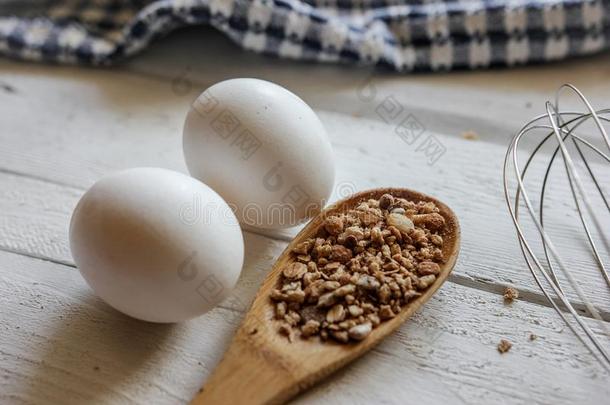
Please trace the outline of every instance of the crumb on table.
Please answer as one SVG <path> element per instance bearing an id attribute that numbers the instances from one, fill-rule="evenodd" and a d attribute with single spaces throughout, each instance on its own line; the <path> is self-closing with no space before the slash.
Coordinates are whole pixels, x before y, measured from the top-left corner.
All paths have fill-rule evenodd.
<path id="1" fill-rule="evenodd" d="M 479 135 L 475 132 L 471 130 L 467 130 L 469 131 L 462 132 L 461 136 L 463 139 L 470 140 L 477 140 L 479 139 Z"/>
<path id="2" fill-rule="evenodd" d="M 507 287 L 504 289 L 503 296 L 505 301 L 510 302 L 511 302 L 519 297 L 519 292 L 515 289 L 511 287 Z"/>
<path id="3" fill-rule="evenodd" d="M 502 354 L 507 352 L 511 349 L 512 345 L 512 343 L 505 339 L 501 339 L 497 347 L 497 350 Z"/>

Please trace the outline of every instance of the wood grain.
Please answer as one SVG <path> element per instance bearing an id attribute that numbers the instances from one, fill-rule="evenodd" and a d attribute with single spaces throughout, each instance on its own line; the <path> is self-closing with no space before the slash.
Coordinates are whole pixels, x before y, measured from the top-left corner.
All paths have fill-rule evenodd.
<path id="1" fill-rule="evenodd" d="M 413 318 L 367 356 L 295 400 L 299 403 L 395 403 L 406 398 L 425 404 L 466 403 L 604 403 L 608 397 L 607 377 L 551 309 L 531 302 L 545 303 L 524 267 L 502 197 L 499 167 L 510 135 L 527 119 L 541 112 L 542 104 L 560 83 L 570 81 L 582 89 L 597 106 L 603 107 L 609 90 L 610 55 L 603 55 L 564 63 L 516 69 L 431 75 L 395 76 L 342 67 L 297 64 L 243 53 L 225 42 L 201 41 L 202 32 L 194 28 L 168 37 L 148 52 L 114 70 L 55 67 L 0 61 L 0 79 L 15 91 L 0 91 L 0 352 L 0 403 L 186 403 L 213 369 L 271 265 L 297 230 L 259 235 L 246 232 L 246 266 L 234 294 L 218 308 L 195 321 L 167 328 L 143 324 L 118 314 L 94 297 L 73 267 L 67 244 L 67 226 L 72 207 L 84 190 L 100 177 L 118 169 L 136 166 L 158 166 L 183 171 L 180 131 L 189 102 L 204 88 L 219 80 L 240 75 L 274 80 L 299 94 L 318 112 L 329 133 L 337 158 L 338 181 L 347 191 L 392 185 L 414 188 L 435 195 L 453 207 L 463 224 L 463 254 L 449 281 Z M 396 101 L 446 147 L 446 153 L 432 166 L 415 145 L 407 145 L 395 134 L 397 123 L 378 114 L 381 102 Z M 609 309 L 610 297 L 577 256 L 573 269 L 599 306 Z M 507 307 L 499 297 L 504 285 L 516 285 L 524 298 Z M 573 229 L 561 222 L 552 229 L 563 243 L 572 241 Z M 509 354 L 500 356 L 494 347 L 502 337 L 515 343 Z M 475 130 L 481 139 L 472 142 L 459 137 L 463 130 Z M 363 85 L 376 92 L 373 98 L 362 98 Z M 573 242 L 564 249 L 571 255 L 578 248 Z M 527 339 L 531 331 L 541 337 L 532 343 Z M 183 54 L 190 47 L 199 51 Z"/>
<path id="2" fill-rule="evenodd" d="M 140 322 L 123 316 L 96 298 L 74 268 L 0 251 L 0 403 L 60 403 L 68 405 L 92 402 L 103 404 L 175 404 L 189 401 L 220 359 L 266 272 L 258 266 L 272 266 L 273 258 L 265 260 L 265 255 L 278 255 L 285 246 L 258 236 L 246 237 L 246 265 L 234 296 L 209 313 L 195 320 L 178 325 L 157 325 Z M 430 404 L 451 403 L 465 404 L 476 403 L 534 404 L 569 403 L 600 404 L 610 393 L 606 380 L 610 377 L 603 372 L 577 340 L 556 317 L 551 309 L 520 301 L 506 306 L 497 295 L 446 282 L 429 302 L 394 334 L 364 357 L 297 399 L 295 403 L 397 403 L 402 398 L 417 398 L 419 402 Z M 495 347 L 502 336 L 515 344 L 509 353 L 500 356 Z M 528 338 L 533 332 L 540 337 L 532 343 Z"/>
<path id="3" fill-rule="evenodd" d="M 196 88 L 186 95 L 173 93 L 171 82 L 136 76 L 127 72 L 80 70 L 73 68 L 48 68 L 2 62 L 9 67 L 5 76 L 20 92 L 0 95 L 0 102 L 11 106 L 11 113 L 3 120 L 6 130 L 0 133 L 0 171 L 25 175 L 60 185 L 68 185 L 84 190 L 100 177 L 113 171 L 136 166 L 159 166 L 185 172 L 181 149 L 181 125 L 190 100 L 197 94 Z M 332 201 L 354 191 L 383 186 L 402 186 L 420 190 L 436 196 L 451 205 L 463 222 L 463 266 L 457 267 L 452 280 L 497 292 L 498 286 L 513 285 L 537 302 L 545 302 L 520 257 L 515 231 L 506 209 L 501 183 L 501 167 L 510 133 L 508 128 L 495 132 L 479 131 L 480 117 L 478 107 L 460 119 L 479 132 L 481 140 L 472 141 L 461 138 L 457 129 L 442 133 L 427 131 L 423 136 L 434 135 L 446 148 L 444 155 L 433 165 L 427 164 L 427 157 L 413 145 L 406 144 L 396 133 L 396 123 L 383 121 L 376 111 L 375 103 L 362 104 L 353 85 L 348 89 L 353 98 L 342 102 L 369 111 L 376 119 L 324 111 L 318 111 L 329 133 L 337 159 L 337 184 Z M 570 242 L 578 232 L 570 224 L 560 221 L 549 224 L 553 234 L 562 241 L 573 260 L 571 266 L 604 314 L 609 320 L 610 295 L 581 246 Z M 412 84 L 410 80 L 403 84 L 379 83 L 377 102 L 391 96 L 408 103 L 404 97 Z M 495 109 L 489 116 L 503 123 L 507 102 L 489 103 L 489 94 L 486 102 Z M 461 93 L 465 103 L 480 103 L 479 96 L 450 87 L 454 98 Z M 269 237 L 289 241 L 298 230 L 263 233 Z M 29 252 L 48 252 L 49 246 L 32 246 L 33 241 L 27 241 Z M 437 115 L 443 115 L 448 107 L 440 95 Z M 566 195 L 568 184 L 561 184 L 556 189 L 556 196 Z M 63 233 L 64 224 L 58 221 L 36 226 L 59 227 Z M 557 197 L 549 203 L 561 210 L 564 202 Z M 601 170 L 603 181 L 610 182 L 610 173 Z M 525 119 L 535 113 L 530 109 L 519 114 Z M 63 257 L 53 257 L 63 262 L 70 259 L 66 249 Z M 79 94 L 78 100 L 70 99 L 66 94 Z M 416 100 L 430 100 L 420 93 Z M 56 236 L 51 237 L 55 244 L 63 239 Z M 11 229 L 10 234 L 18 234 L 21 230 Z M 40 112 L 31 119 L 31 111 Z M 22 244 L 13 240 L 9 244 Z"/>

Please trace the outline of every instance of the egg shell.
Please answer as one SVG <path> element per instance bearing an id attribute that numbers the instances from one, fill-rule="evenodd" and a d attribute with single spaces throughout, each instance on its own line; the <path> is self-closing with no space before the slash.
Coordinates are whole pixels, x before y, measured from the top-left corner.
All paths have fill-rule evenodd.
<path id="1" fill-rule="evenodd" d="M 237 220 L 227 205 L 217 193 L 199 181 L 181 173 L 157 168 L 136 168 L 113 174 L 98 181 L 84 194 L 74 211 L 70 226 L 70 246 L 73 257 L 82 275 L 97 295 L 114 308 L 132 317 L 151 322 L 178 322 L 201 315 L 212 308 L 228 295 L 238 280 L 243 263 L 243 237 Z"/>
<path id="2" fill-rule="evenodd" d="M 202 93 L 192 105 L 185 121 L 183 141 L 184 155 L 190 174 L 207 184 L 221 195 L 234 210 L 240 222 L 253 227 L 266 228 L 285 228 L 299 224 L 317 213 L 326 203 L 332 191 L 335 176 L 334 155 L 324 127 L 314 111 L 301 99 L 281 86 L 262 80 L 241 78 L 224 81 L 212 86 Z"/>

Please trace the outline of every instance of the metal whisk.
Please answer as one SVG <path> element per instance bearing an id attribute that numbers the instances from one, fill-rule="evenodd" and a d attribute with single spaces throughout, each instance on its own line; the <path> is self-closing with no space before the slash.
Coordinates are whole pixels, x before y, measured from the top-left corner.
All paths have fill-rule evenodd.
<path id="1" fill-rule="evenodd" d="M 610 332 L 598 308 L 593 303 L 574 273 L 598 269 L 586 277 L 593 277 L 595 283 L 606 284 L 604 295 L 610 291 L 610 278 L 607 263 L 610 251 L 608 219 L 610 215 L 609 199 L 606 194 L 610 185 L 610 140 L 603 125 L 610 123 L 610 109 L 595 110 L 581 92 L 571 84 L 564 84 L 557 91 L 554 102 L 546 101 L 546 113 L 532 119 L 512 139 L 505 158 L 503 174 L 506 201 L 516 229 L 521 249 L 527 265 L 539 287 L 562 319 L 606 369 L 610 370 Z M 584 112 L 560 110 L 560 98 L 565 90 L 572 92 L 584 107 Z M 570 234 L 571 238 L 551 238 L 551 234 L 568 221 L 571 214 L 579 230 Z M 588 259 L 577 264 L 570 263 L 576 245 Z M 569 255 L 554 241 L 572 244 Z M 554 199 L 550 194 L 558 190 Z M 569 187 L 565 187 L 566 179 Z"/>

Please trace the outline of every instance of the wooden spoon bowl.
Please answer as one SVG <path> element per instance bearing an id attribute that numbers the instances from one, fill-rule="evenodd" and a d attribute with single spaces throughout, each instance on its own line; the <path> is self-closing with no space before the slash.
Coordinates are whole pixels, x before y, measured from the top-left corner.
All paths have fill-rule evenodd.
<path id="1" fill-rule="evenodd" d="M 411 190 L 399 188 L 380 188 L 355 194 L 330 206 L 310 221 L 281 254 L 260 288 L 249 311 L 222 360 L 192 403 L 214 405 L 282 403 L 327 375 L 366 352 L 395 330 L 432 296 L 448 277 L 456 262 L 460 244 L 460 233 L 458 221 L 454 213 L 443 203 L 433 198 Z M 331 341 L 321 342 L 319 338 L 305 339 L 297 338 L 292 342 L 278 333 L 279 321 L 274 319 L 274 307 L 269 297 L 271 290 L 277 288 L 282 269 L 294 260 L 292 250 L 297 244 L 317 235 L 327 216 L 354 208 L 360 202 L 373 198 L 377 199 L 385 193 L 416 202 L 423 201 L 435 203 L 446 222 L 443 234 L 443 256 L 445 260 L 435 282 L 424 291 L 422 295 L 406 304 L 395 318 L 381 323 L 364 341 L 342 345 Z"/>

